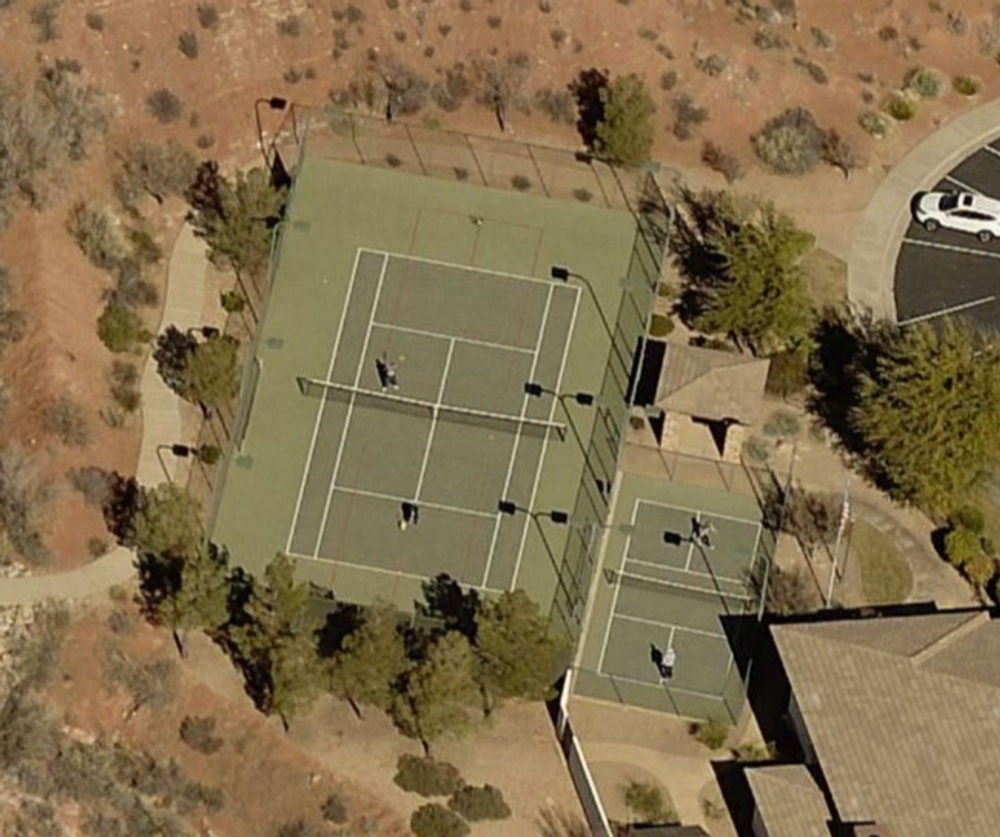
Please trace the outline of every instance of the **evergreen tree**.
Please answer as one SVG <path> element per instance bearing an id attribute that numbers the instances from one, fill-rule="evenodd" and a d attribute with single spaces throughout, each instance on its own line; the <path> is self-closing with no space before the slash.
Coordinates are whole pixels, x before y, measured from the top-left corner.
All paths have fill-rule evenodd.
<path id="1" fill-rule="evenodd" d="M 476 648 L 478 656 L 487 714 L 494 708 L 499 698 L 519 698 L 539 700 L 551 697 L 553 683 L 558 677 L 560 663 L 564 661 L 567 647 L 548 636 L 546 623 L 535 604 L 522 589 L 503 593 L 498 599 L 485 602 L 477 616 Z"/>
<path id="2" fill-rule="evenodd" d="M 198 504 L 190 495 L 172 483 L 164 483 L 153 488 L 142 487 L 137 509 L 132 523 L 134 532 L 133 539 L 137 552 L 182 557 L 190 555 L 197 551 L 204 538 Z"/>
<path id="3" fill-rule="evenodd" d="M 377 602 L 365 611 L 361 624 L 344 639 L 343 644 L 330 661 L 329 671 L 331 692 L 349 701 L 358 717 L 362 717 L 361 705 L 370 705 L 385 710 L 390 710 L 398 681 L 408 665 L 403 638 L 399 629 L 399 613 L 390 603 Z"/>
<path id="4" fill-rule="evenodd" d="M 634 73 L 614 78 L 599 90 L 600 117 L 595 126 L 594 150 L 599 156 L 613 163 L 636 165 L 646 162 L 650 158 L 654 137 L 653 117 L 655 106 L 643 79 Z"/>
<path id="5" fill-rule="evenodd" d="M 474 721 L 474 706 L 479 698 L 473 652 L 467 639 L 461 633 L 449 632 L 438 635 L 427 648 L 425 655 L 405 674 L 404 687 L 393 703 L 392 712 L 397 726 L 404 735 L 419 739 L 429 756 L 432 742 L 444 736 L 461 734 L 472 728 Z"/>
<path id="6" fill-rule="evenodd" d="M 266 568 L 262 582 L 255 583 L 245 607 L 241 622 L 231 630 L 231 637 L 247 680 L 248 689 L 261 710 L 268 714 L 277 714 L 286 728 L 293 716 L 310 707 L 320 691 L 322 680 L 322 668 L 318 657 L 314 632 L 317 625 L 307 617 L 309 592 L 307 584 L 294 584 L 294 563 L 286 555 L 278 554 Z"/>
<path id="7" fill-rule="evenodd" d="M 1000 352 L 963 323 L 946 320 L 934 327 L 927 323 L 879 331 L 881 343 L 871 355 L 871 367 L 859 369 L 856 404 L 850 416 L 851 425 L 862 441 L 864 458 L 872 476 L 897 500 L 942 513 L 957 506 L 993 475 L 1000 460 L 1000 425 L 995 418 L 1000 412 Z"/>

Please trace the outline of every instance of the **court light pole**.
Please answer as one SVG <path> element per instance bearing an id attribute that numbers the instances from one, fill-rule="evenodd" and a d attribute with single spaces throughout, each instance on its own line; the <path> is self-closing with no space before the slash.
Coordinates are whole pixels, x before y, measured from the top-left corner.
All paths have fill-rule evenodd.
<path id="1" fill-rule="evenodd" d="M 220 329 L 212 326 L 200 326 L 190 327 L 185 330 L 185 334 L 190 338 L 195 339 L 196 334 L 207 340 L 218 338 L 221 334 Z"/>
<path id="2" fill-rule="evenodd" d="M 288 106 L 288 102 L 286 98 L 275 96 L 267 98 L 257 98 L 254 103 L 254 108 L 257 132 L 258 145 L 265 162 L 265 166 L 269 169 L 271 164 L 265 148 L 261 114 L 261 106 L 266 104 L 271 111 L 282 111 Z"/>
<path id="3" fill-rule="evenodd" d="M 548 388 L 537 382 L 529 381 L 524 384 L 524 393 L 529 396 L 536 397 L 540 397 L 544 395 L 550 395 L 561 401 L 568 400 L 572 400 L 576 403 L 582 406 L 593 406 L 600 403 L 600 398 L 593 393 L 583 392 L 562 393 Z"/>
<path id="4" fill-rule="evenodd" d="M 163 451 L 167 451 L 175 457 L 179 459 L 183 459 L 197 454 L 196 450 L 188 445 L 180 444 L 158 444 L 155 449 L 157 458 L 166 477 L 169 483 L 173 483 L 173 477 L 166 465 L 162 455 Z"/>
<path id="5" fill-rule="evenodd" d="M 591 281 L 585 276 L 572 270 L 565 265 L 553 264 L 550 268 L 550 279 L 567 283 L 572 279 L 578 280 L 587 288 L 610 342 L 611 348 L 617 352 L 617 348 L 614 331 L 611 327 Z"/>
<path id="6" fill-rule="evenodd" d="M 595 529 L 612 530 L 631 535 L 635 528 L 630 524 L 621 524 L 605 523 L 595 520 L 583 520 L 573 517 L 568 511 L 557 509 L 538 511 L 519 506 L 515 502 L 502 499 L 498 503 L 498 511 L 511 517 L 519 513 L 524 513 L 535 519 L 545 518 L 557 525 L 565 526 L 572 529 L 578 529 L 591 530 Z"/>

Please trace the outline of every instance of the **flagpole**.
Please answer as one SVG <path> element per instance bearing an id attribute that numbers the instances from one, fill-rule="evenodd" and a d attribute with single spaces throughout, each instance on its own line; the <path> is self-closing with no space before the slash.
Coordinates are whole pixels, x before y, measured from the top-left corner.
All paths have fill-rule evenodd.
<path id="1" fill-rule="evenodd" d="M 834 549 L 830 577 L 825 602 L 825 607 L 830 609 L 837 575 L 839 553 L 844 533 L 850 518 L 850 508 L 849 495 L 850 481 L 848 478 L 843 496 L 841 512 Z"/>

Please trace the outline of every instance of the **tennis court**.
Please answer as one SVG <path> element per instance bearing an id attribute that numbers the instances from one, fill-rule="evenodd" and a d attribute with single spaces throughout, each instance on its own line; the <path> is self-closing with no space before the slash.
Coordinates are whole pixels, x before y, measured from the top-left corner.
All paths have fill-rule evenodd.
<path id="1" fill-rule="evenodd" d="M 684 715 L 736 721 L 740 685 L 731 648 L 733 627 L 756 621 L 759 611 L 758 581 L 768 562 L 761 550 L 761 527 L 756 506 L 739 507 L 746 500 L 710 491 L 662 484 L 657 490 L 637 475 L 630 475 L 622 491 L 603 566 L 603 582 L 597 596 L 584 655 L 584 667 L 578 687 L 586 692 L 588 683 L 604 695 L 609 689 L 625 702 L 665 709 Z M 674 654 L 673 670 L 666 678 L 658 665 L 669 648 Z"/>
<path id="2" fill-rule="evenodd" d="M 315 423 L 288 539 L 287 553 L 303 559 L 328 561 L 422 578 L 444 571 L 467 586 L 497 591 L 515 588 L 531 517 L 498 512 L 501 498 L 532 509 L 548 447 L 565 442 L 565 426 L 556 420 L 556 398 L 526 396 L 525 385 L 529 380 L 557 393 L 562 383 L 579 302 L 579 289 L 547 281 L 466 267 L 418 257 L 358 249 L 326 379 L 300 377 L 300 391 L 317 402 Z M 395 372 L 395 386 L 384 386 L 387 367 Z"/>

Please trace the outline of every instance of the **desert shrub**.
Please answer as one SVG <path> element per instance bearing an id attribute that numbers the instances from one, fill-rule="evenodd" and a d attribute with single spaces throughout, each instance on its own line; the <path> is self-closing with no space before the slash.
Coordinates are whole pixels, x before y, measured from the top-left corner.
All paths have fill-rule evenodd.
<path id="1" fill-rule="evenodd" d="M 43 419 L 45 430 L 54 435 L 64 444 L 74 447 L 82 447 L 87 445 L 90 440 L 89 428 L 80 405 L 67 394 L 62 394 L 49 403 L 45 408 L 43 414 Z"/>
<path id="2" fill-rule="evenodd" d="M 472 91 L 471 83 L 466 73 L 465 65 L 461 62 L 457 62 L 445 70 L 443 79 L 432 86 L 430 94 L 435 105 L 445 112 L 453 112 L 459 109 Z"/>
<path id="3" fill-rule="evenodd" d="M 492 15 L 487 17 L 487 24 L 490 28 L 494 29 L 498 29 L 502 24 L 502 18 L 497 15 Z"/>
<path id="4" fill-rule="evenodd" d="M 958 75 L 953 79 L 952 84 L 955 91 L 961 95 L 969 97 L 976 95 L 980 91 L 981 83 L 978 78 L 970 75 Z"/>
<path id="5" fill-rule="evenodd" d="M 43 0 L 31 7 L 29 15 L 31 23 L 38 28 L 37 38 L 40 43 L 47 43 L 58 39 L 60 35 L 59 26 L 59 12 L 62 0 Z"/>
<path id="6" fill-rule="evenodd" d="M 325 821 L 340 824 L 347 822 L 349 818 L 347 807 L 339 795 L 335 793 L 330 793 L 321 806 L 321 811 Z"/>
<path id="7" fill-rule="evenodd" d="M 698 106 L 689 94 L 683 93 L 674 98 L 671 105 L 674 117 L 672 132 L 676 138 L 683 141 L 689 139 L 692 135 L 692 127 L 703 123 L 709 119 L 709 113 L 707 108 Z"/>
<path id="8" fill-rule="evenodd" d="M 676 87 L 679 79 L 678 73 L 673 70 L 663 72 L 659 79 L 659 86 L 661 90 L 669 92 Z"/>
<path id="9" fill-rule="evenodd" d="M 945 556 L 950 563 L 957 567 L 962 567 L 971 560 L 982 554 L 982 540 L 979 533 L 963 527 L 958 527 L 950 531 L 945 535 L 943 544 Z"/>
<path id="10" fill-rule="evenodd" d="M 99 558 L 107 554 L 110 550 L 111 546 L 109 542 L 105 539 L 97 536 L 94 536 L 88 539 L 87 546 L 87 550 L 89 555 L 94 558 Z M 123 613 L 120 611 L 115 611 L 115 613 Z"/>
<path id="11" fill-rule="evenodd" d="M 752 41 L 755 47 L 763 51 L 778 50 L 783 50 L 788 49 L 791 45 L 787 38 L 775 32 L 766 29 L 762 29 L 755 32 Z"/>
<path id="12" fill-rule="evenodd" d="M 801 393 L 806 387 L 809 381 L 809 360 L 808 355 L 805 351 L 797 350 L 788 350 L 776 354 L 771 357 L 765 389 L 768 394 L 775 395 L 782 398 L 787 398 Z"/>
<path id="13" fill-rule="evenodd" d="M 835 495 L 796 488 L 792 490 L 784 505 L 784 514 L 781 524 L 782 530 L 798 539 L 807 551 L 812 551 L 818 544 L 831 541 L 835 538 L 839 523 L 841 510 L 841 500 Z"/>
<path id="14" fill-rule="evenodd" d="M 771 569 L 767 585 L 765 607 L 768 613 L 780 616 L 811 612 L 819 608 L 820 603 L 815 586 L 803 569 L 798 566 L 790 571 L 774 564 Z"/>
<path id="15" fill-rule="evenodd" d="M 567 90 L 553 90 L 549 88 L 543 88 L 536 91 L 533 97 L 534 104 L 538 109 L 549 117 L 554 122 L 572 125 L 576 118 L 576 107 L 573 95 Z"/>
<path id="16" fill-rule="evenodd" d="M 111 382 L 111 394 L 116 403 L 128 413 L 135 412 L 141 404 L 141 394 L 139 390 L 139 370 L 137 366 L 131 363 L 121 361 L 116 359 L 113 362 L 110 374 Z"/>
<path id="17" fill-rule="evenodd" d="M 215 717 L 184 716 L 179 728 L 179 734 L 182 741 L 196 751 L 205 755 L 211 755 L 217 752 L 223 745 L 223 740 L 215 735 L 216 721 Z"/>
<path id="18" fill-rule="evenodd" d="M 88 12 L 85 16 L 85 25 L 90 29 L 97 32 L 103 32 L 105 25 L 105 18 L 101 13 L 95 12 Z"/>
<path id="19" fill-rule="evenodd" d="M 917 113 L 917 104 L 912 99 L 903 92 L 894 92 L 887 97 L 882 107 L 883 111 L 894 120 L 899 121 L 908 121 L 914 118 Z"/>
<path id="20" fill-rule="evenodd" d="M 968 505 L 963 505 L 950 512 L 947 517 L 947 523 L 952 529 L 964 528 L 980 535 L 985 531 L 986 521 L 983 511 L 979 507 Z"/>
<path id="21" fill-rule="evenodd" d="M 209 133 L 199 134 L 196 140 L 196 146 L 200 149 L 205 150 L 212 147 L 215 143 L 215 138 L 213 134 Z"/>
<path id="22" fill-rule="evenodd" d="M 96 209 L 81 200 L 71 206 L 67 223 L 67 229 L 76 242 L 81 251 L 93 265 L 103 270 L 111 270 L 123 254 L 123 247 L 111 216 L 102 210 Z"/>
<path id="23" fill-rule="evenodd" d="M 441 762 L 428 757 L 421 757 L 405 754 L 399 757 L 394 782 L 403 790 L 427 797 L 438 796 L 449 796 L 459 790 L 464 784 L 458 769 L 449 763 Z"/>
<path id="24" fill-rule="evenodd" d="M 222 308 L 228 313 L 238 313 L 244 310 L 246 306 L 246 300 L 238 291 L 228 291 L 220 294 L 220 303 Z"/>
<path id="25" fill-rule="evenodd" d="M 532 183 L 530 179 L 523 175 L 518 174 L 511 177 L 511 186 L 517 191 L 525 192 L 530 190 L 532 186 Z"/>
<path id="26" fill-rule="evenodd" d="M 785 437 L 790 438 L 794 437 L 798 434 L 800 427 L 800 422 L 798 417 L 793 413 L 783 411 L 779 411 L 772 414 L 764 424 L 762 430 L 765 436 L 776 438 L 781 438 Z"/>
<path id="27" fill-rule="evenodd" d="M 119 260 L 115 265 L 112 272 L 115 282 L 113 289 L 106 294 L 108 299 L 130 307 L 139 306 L 151 307 L 157 305 L 159 300 L 159 293 L 155 285 L 146 280 L 142 273 L 142 266 L 133 257 L 126 257 Z"/>
<path id="28" fill-rule="evenodd" d="M 833 35 L 818 27 L 814 26 L 810 28 L 810 33 L 817 47 L 827 51 L 835 49 L 836 45 L 836 40 Z"/>
<path id="29" fill-rule="evenodd" d="M 825 133 L 822 154 L 824 162 L 838 169 L 844 174 L 845 178 L 849 178 L 851 172 L 862 164 L 852 143 L 841 135 L 836 129 L 830 129 Z"/>
<path id="30" fill-rule="evenodd" d="M 771 743 L 749 742 L 740 745 L 732 749 L 733 756 L 737 762 L 748 763 L 756 763 L 768 761 L 773 761 L 777 755 L 774 745 Z"/>
<path id="31" fill-rule="evenodd" d="M 202 28 L 209 30 L 215 30 L 218 26 L 220 22 L 220 16 L 217 7 L 212 3 L 206 2 L 204 3 L 199 3 L 196 8 L 196 13 L 199 24 Z"/>
<path id="32" fill-rule="evenodd" d="M 145 705 L 153 709 L 163 709 L 171 703 L 176 695 L 177 681 L 176 665 L 172 661 L 164 659 L 139 662 L 121 650 L 110 650 L 107 659 L 107 675 L 111 684 L 122 687 L 130 696 L 133 703 L 130 711 L 134 712 Z"/>
<path id="33" fill-rule="evenodd" d="M 151 337 L 144 327 L 140 318 L 126 306 L 114 301 L 108 303 L 97 321 L 97 332 L 100 339 L 109 350 L 116 353 L 128 352 L 136 343 L 148 341 Z"/>
<path id="34" fill-rule="evenodd" d="M 70 73 L 78 76 L 83 70 L 82 62 L 76 59 L 70 58 L 55 58 L 55 66 L 56 70 L 61 73 Z"/>
<path id="35" fill-rule="evenodd" d="M 117 197 L 124 207 L 132 207 L 142 194 L 148 194 L 159 204 L 163 203 L 169 195 L 182 195 L 195 179 L 197 168 L 197 161 L 190 151 L 175 142 L 160 144 L 137 140 L 116 154 L 122 167 L 114 177 L 113 186 Z"/>
<path id="36" fill-rule="evenodd" d="M 291 14 L 278 21 L 276 27 L 278 34 L 282 36 L 296 38 L 300 36 L 302 32 L 302 25 L 301 20 L 297 15 Z"/>
<path id="37" fill-rule="evenodd" d="M 718 53 L 714 53 L 707 56 L 694 58 L 694 64 L 698 70 L 713 78 L 720 76 L 729 65 L 728 59 L 724 56 Z"/>
<path id="38" fill-rule="evenodd" d="M 179 96 L 168 88 L 159 88 L 149 95 L 146 100 L 146 106 L 149 113 L 159 122 L 163 124 L 168 124 L 178 121 L 183 114 L 183 103 Z"/>
<path id="39" fill-rule="evenodd" d="M 891 135 L 893 127 L 893 122 L 886 114 L 874 111 L 866 111 L 860 116 L 858 121 L 860 126 L 864 130 L 871 136 L 877 139 L 884 139 Z"/>
<path id="40" fill-rule="evenodd" d="M 971 584 L 978 588 L 984 588 L 997 572 L 996 558 L 981 552 L 967 560 L 961 567 L 962 574 Z"/>
<path id="41" fill-rule="evenodd" d="M 126 237 L 131 247 L 132 254 L 136 261 L 144 265 L 156 265 L 162 260 L 164 254 L 162 249 L 156 241 L 149 229 L 140 225 L 126 229 Z"/>
<path id="42" fill-rule="evenodd" d="M 789 109 L 768 121 L 752 138 L 752 144 L 757 155 L 768 168 L 780 174 L 800 174 L 812 169 L 821 162 L 824 137 L 824 133 L 809 110 L 799 107 Z"/>
<path id="43" fill-rule="evenodd" d="M 949 33 L 958 37 L 963 37 L 969 34 L 970 28 L 970 23 L 968 18 L 962 11 L 949 11 L 946 16 L 946 27 Z"/>
<path id="44" fill-rule="evenodd" d="M 449 807 L 470 822 L 508 819 L 511 815 L 511 810 L 505 801 L 501 791 L 492 785 L 487 784 L 482 787 L 467 785 L 461 788 L 453 794 L 449 801 Z"/>
<path id="45" fill-rule="evenodd" d="M 178 36 L 178 47 L 181 53 L 186 57 L 193 60 L 199 56 L 199 44 L 197 34 L 192 30 L 185 30 Z"/>
<path id="46" fill-rule="evenodd" d="M 731 184 L 743 176 L 744 172 L 741 162 L 734 154 L 726 151 L 711 141 L 705 141 L 701 153 L 701 160 L 708 168 L 722 175 L 727 183 Z"/>
<path id="47" fill-rule="evenodd" d="M 723 747 L 730 732 L 730 728 L 721 721 L 714 719 L 693 723 L 689 728 L 692 735 L 697 741 L 712 750 L 717 750 Z"/>
<path id="48" fill-rule="evenodd" d="M 811 78 L 815 82 L 823 85 L 828 84 L 828 76 L 824 68 L 818 63 L 812 60 L 802 58 L 797 56 L 793 61 L 794 64 Z"/>
<path id="49" fill-rule="evenodd" d="M 204 444 L 198 447 L 196 451 L 196 455 L 198 459 L 208 465 L 212 465 L 219 461 L 222 455 L 222 449 L 216 445 Z"/>
<path id="50" fill-rule="evenodd" d="M 590 190 L 581 187 L 573 190 L 573 197 L 577 200 L 584 203 L 588 203 L 593 200 L 594 195 Z"/>
<path id="51" fill-rule="evenodd" d="M 90 504 L 101 506 L 109 499 L 111 490 L 111 474 L 96 466 L 84 466 L 72 470 L 69 474 L 69 479 L 73 488 L 81 493 L 85 501 Z"/>
<path id="52" fill-rule="evenodd" d="M 645 824 L 660 825 L 678 821 L 676 813 L 672 808 L 662 788 L 656 784 L 631 781 L 624 787 L 624 799 L 626 806 L 635 816 L 637 820 Z"/>
<path id="53" fill-rule="evenodd" d="M 410 824 L 411 831 L 418 837 L 464 837 L 470 833 L 470 827 L 454 812 L 437 803 L 429 803 L 416 810 L 411 817 Z"/>
<path id="54" fill-rule="evenodd" d="M 50 556 L 43 543 L 38 527 L 38 523 L 51 496 L 51 485 L 43 476 L 37 462 L 27 456 L 21 448 L 14 444 L 8 444 L 0 453 L 0 532 L 2 543 L 30 564 L 37 565 L 47 563 Z"/>
<path id="55" fill-rule="evenodd" d="M 938 70 L 927 68 L 915 68 L 906 75 L 905 82 L 905 88 L 923 99 L 935 99 L 941 97 L 946 91 L 948 87 L 948 81 L 946 76 Z"/>

